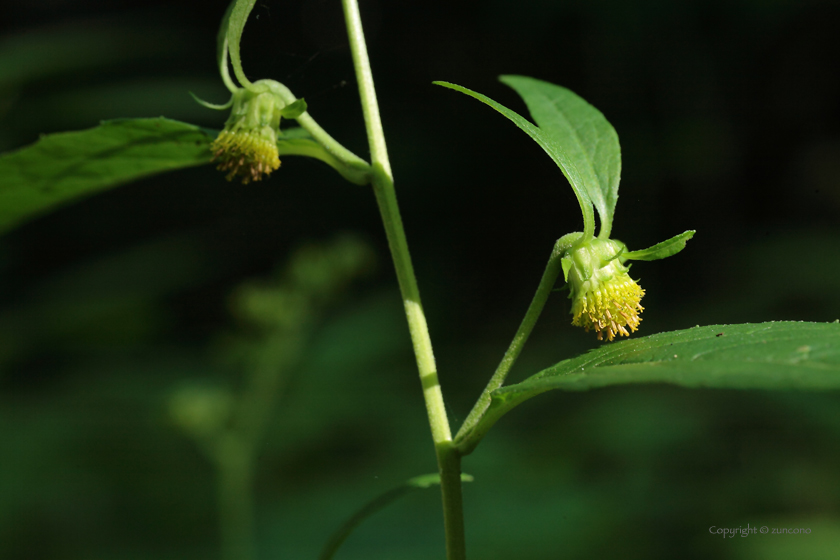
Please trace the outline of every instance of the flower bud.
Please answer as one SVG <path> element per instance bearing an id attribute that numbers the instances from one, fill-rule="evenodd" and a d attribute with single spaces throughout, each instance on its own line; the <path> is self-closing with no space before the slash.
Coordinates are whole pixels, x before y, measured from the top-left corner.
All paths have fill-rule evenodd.
<path id="1" fill-rule="evenodd" d="M 570 249 L 563 259 L 563 267 L 570 290 L 570 297 L 572 304 L 573 325 L 582 327 L 587 331 L 594 329 L 599 339 L 611 341 L 618 335 L 629 336 L 628 327 L 632 333 L 636 331 L 641 320 L 639 313 L 644 309 L 639 303 L 645 292 L 628 274 L 629 267 L 624 266 L 618 258 L 626 248 L 621 242 L 613 240 L 604 240 L 595 238 Z"/>

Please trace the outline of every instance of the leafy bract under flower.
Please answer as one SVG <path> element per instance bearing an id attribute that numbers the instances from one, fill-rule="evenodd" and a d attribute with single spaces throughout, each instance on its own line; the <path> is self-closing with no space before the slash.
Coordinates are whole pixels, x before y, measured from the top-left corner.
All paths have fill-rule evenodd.
<path id="1" fill-rule="evenodd" d="M 597 333 L 598 339 L 611 341 L 617 336 L 629 336 L 630 332 L 635 332 L 641 321 L 639 314 L 644 310 L 640 303 L 645 291 L 628 275 L 629 267 L 624 266 L 620 261 L 619 257 L 624 250 L 624 244 L 614 240 L 592 239 L 570 250 L 565 257 L 564 268 L 570 288 L 570 296 L 572 304 L 573 325 L 583 327 L 586 331 L 593 330 Z"/>

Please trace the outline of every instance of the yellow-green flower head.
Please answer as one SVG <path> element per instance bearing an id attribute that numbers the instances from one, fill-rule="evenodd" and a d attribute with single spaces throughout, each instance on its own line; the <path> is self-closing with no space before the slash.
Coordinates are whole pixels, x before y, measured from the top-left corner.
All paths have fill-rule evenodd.
<path id="1" fill-rule="evenodd" d="M 226 179 L 231 180 L 238 175 L 244 184 L 262 179 L 280 166 L 277 144 L 282 105 L 272 91 L 257 92 L 242 88 L 233 93 L 232 111 L 222 131 L 211 146 L 218 169 L 227 173 Z"/>
<path id="2" fill-rule="evenodd" d="M 624 244 L 618 241 L 595 238 L 570 249 L 564 259 L 563 266 L 570 289 L 570 297 L 572 304 L 573 325 L 583 327 L 586 331 L 595 330 L 600 341 L 604 338 L 611 342 L 617 335 L 629 336 L 630 332 L 635 332 L 641 320 L 639 315 L 644 308 L 639 303 L 645 292 L 628 274 L 629 267 L 623 265 L 619 258 L 625 249 Z"/>

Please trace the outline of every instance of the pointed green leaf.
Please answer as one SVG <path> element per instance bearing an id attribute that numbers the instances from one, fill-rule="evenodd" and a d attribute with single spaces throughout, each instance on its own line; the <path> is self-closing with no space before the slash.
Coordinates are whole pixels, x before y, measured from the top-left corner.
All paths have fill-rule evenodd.
<path id="1" fill-rule="evenodd" d="M 255 4 L 256 0 L 234 0 L 231 7 L 228 19 L 228 27 L 226 37 L 232 65 L 236 76 L 239 81 L 245 88 L 252 84 L 247 78 L 242 67 L 240 55 L 240 47 L 241 37 L 248 18 Z"/>
<path id="2" fill-rule="evenodd" d="M 307 109 L 307 105 L 303 98 L 299 98 L 290 104 L 285 106 L 281 111 L 282 117 L 288 119 L 295 119 L 305 112 Z"/>
<path id="3" fill-rule="evenodd" d="M 0 155 L 0 232 L 32 216 L 73 199 L 156 173 L 210 163 L 212 155 L 209 148 L 214 136 L 209 132 L 194 125 L 162 118 L 145 119 L 125 119 L 106 121 L 94 128 L 87 130 L 46 135 L 35 143 L 16 151 Z"/>
<path id="4" fill-rule="evenodd" d="M 414 477 L 399 486 L 386 492 L 369 502 L 348 519 L 330 538 L 319 556 L 319 560 L 329 560 L 333 558 L 338 549 L 357 526 L 364 520 L 413 490 L 424 489 L 440 484 L 440 475 L 436 473 Z M 466 474 L 461 474 L 461 482 L 473 482 L 473 476 Z"/>
<path id="5" fill-rule="evenodd" d="M 801 390 L 840 390 L 840 327 L 839 323 L 772 322 L 758 324 L 716 325 L 669 332 L 608 344 L 578 357 L 563 361 L 517 384 L 493 391 L 490 407 L 474 429 L 456 444 L 468 453 L 498 419 L 519 404 L 541 393 L 554 389 L 578 391 L 615 385 L 646 383 L 668 383 L 690 388 Z"/>
<path id="6" fill-rule="evenodd" d="M 547 134 L 542 130 L 515 112 L 505 107 L 485 96 L 461 86 L 447 82 L 435 81 L 433 83 L 468 95 L 488 105 L 509 119 L 538 143 L 560 168 L 572 187 L 580 204 L 584 219 L 585 231 L 591 235 L 594 229 L 594 216 L 592 208 L 592 202 L 587 194 L 586 185 L 574 161 L 566 151 L 566 146 L 552 135 Z"/>
<path id="7" fill-rule="evenodd" d="M 609 237 L 617 200 L 621 169 L 621 152 L 617 133 L 601 112 L 570 90 L 547 82 L 524 76 L 507 75 L 499 77 L 501 81 L 515 90 L 524 100 L 532 117 L 544 134 L 563 147 L 566 155 L 576 168 L 582 181 L 582 185 L 598 212 L 602 226 L 599 236 L 605 238 Z"/>
<path id="8" fill-rule="evenodd" d="M 692 238 L 696 232 L 695 230 L 689 230 L 670 239 L 659 243 L 646 249 L 624 253 L 620 258 L 622 263 L 628 260 L 634 260 L 649 261 L 663 259 L 671 256 L 683 250 L 688 240 Z"/>

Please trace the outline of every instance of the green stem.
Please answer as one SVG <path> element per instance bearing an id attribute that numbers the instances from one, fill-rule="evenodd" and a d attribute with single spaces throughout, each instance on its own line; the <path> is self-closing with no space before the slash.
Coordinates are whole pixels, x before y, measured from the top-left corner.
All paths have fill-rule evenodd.
<path id="1" fill-rule="evenodd" d="M 432 346 L 395 193 L 393 179 L 372 76 L 357 0 L 342 0 L 354 67 L 357 78 L 371 154 L 373 187 L 384 225 L 402 296 L 413 345 L 440 472 L 446 535 L 447 559 L 452 560 L 465 560 L 465 549 L 460 470 L 460 455 L 453 445 L 441 389 L 439 384 Z"/>
<path id="2" fill-rule="evenodd" d="M 378 162 L 373 162 L 373 186 L 389 245 L 403 299 L 404 308 L 412 341 L 434 443 L 436 447 L 450 443 L 452 439 L 442 394 L 438 379 L 434 355 L 425 317 L 398 206 L 393 184 Z"/>
<path id="3" fill-rule="evenodd" d="M 230 434 L 222 438 L 217 446 L 215 458 L 217 467 L 218 501 L 222 556 L 222 560 L 251 560 L 255 559 L 253 507 L 253 490 L 252 486 L 253 468 L 251 450 L 245 449 L 236 434 Z"/>
<path id="4" fill-rule="evenodd" d="M 370 147 L 372 162 L 379 162 L 387 176 L 392 179 L 392 174 L 387 151 L 371 69 L 357 0 L 342 0 L 353 62 L 361 99 L 367 135 Z"/>
<path id="5" fill-rule="evenodd" d="M 565 251 L 562 243 L 558 242 L 552 252 L 538 287 L 529 307 L 509 347 L 505 353 L 499 365 L 471 411 L 463 423 L 455 438 L 455 444 L 464 456 L 471 452 L 479 442 L 483 434 L 476 434 L 474 430 L 491 404 L 491 392 L 501 387 L 529 337 L 540 315 L 562 269 L 562 263 L 561 259 Z"/>
<path id="6" fill-rule="evenodd" d="M 348 166 L 364 168 L 368 166 L 367 162 L 350 151 L 332 137 L 310 116 L 308 112 L 305 112 L 296 118 L 297 122 L 317 141 L 325 148 L 325 150 Z"/>
<path id="7" fill-rule="evenodd" d="M 451 442 L 446 445 L 437 447 L 438 460 L 444 509 L 444 524 L 446 539 L 446 552 L 448 560 L 466 560 L 466 544 L 464 524 L 462 489 L 461 453 Z"/>
<path id="8" fill-rule="evenodd" d="M 365 161 L 346 148 L 325 131 L 311 116 L 305 111 L 295 118 L 299 125 L 303 128 L 330 154 L 347 166 L 364 169 L 369 167 Z M 285 85 L 275 82 L 267 87 L 278 96 L 285 102 L 286 106 L 290 105 L 298 100 L 294 94 Z"/>
<path id="9" fill-rule="evenodd" d="M 300 358 L 304 345 L 304 334 L 299 332 L 293 334 L 281 332 L 266 340 L 250 373 L 246 386 L 239 397 L 234 422 L 235 429 L 232 433 L 240 443 L 241 451 L 251 459 L 255 460 L 263 441 L 263 437 L 268 426 L 284 385 L 288 378 L 287 372 L 291 371 Z"/>
<path id="10" fill-rule="evenodd" d="M 279 334 L 266 341 L 249 376 L 247 385 L 238 398 L 232 427 L 220 435 L 206 446 L 216 467 L 217 491 L 223 560 L 251 560 L 255 559 L 254 494 L 253 481 L 259 448 L 286 377 L 285 373 L 295 364 L 300 356 L 303 344 L 302 335 Z"/>

